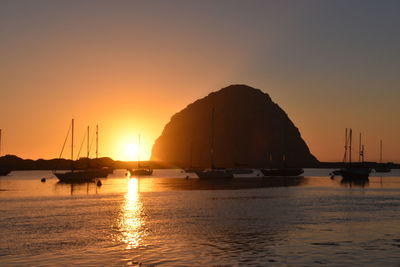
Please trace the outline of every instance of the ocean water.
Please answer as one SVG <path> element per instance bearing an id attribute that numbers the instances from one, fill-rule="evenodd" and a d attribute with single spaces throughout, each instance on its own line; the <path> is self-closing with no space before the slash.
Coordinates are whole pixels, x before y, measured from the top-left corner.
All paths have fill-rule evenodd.
<path id="1" fill-rule="evenodd" d="M 93 183 L 85 184 L 60 184 L 48 171 L 16 171 L 5 177 L 0 177 L 0 266 L 52 266 L 56 265 L 103 266 L 352 266 L 400 266 L 400 170 L 394 170 L 382 177 L 375 175 L 365 184 L 354 184 L 342 183 L 340 178 L 330 179 L 327 170 L 308 169 L 302 178 L 247 178 L 216 182 L 202 181 L 175 170 L 155 170 L 153 177 L 127 177 L 124 170 L 118 170 L 108 178 L 102 180 L 100 188 Z M 42 177 L 48 178 L 44 184 L 39 181 Z"/>

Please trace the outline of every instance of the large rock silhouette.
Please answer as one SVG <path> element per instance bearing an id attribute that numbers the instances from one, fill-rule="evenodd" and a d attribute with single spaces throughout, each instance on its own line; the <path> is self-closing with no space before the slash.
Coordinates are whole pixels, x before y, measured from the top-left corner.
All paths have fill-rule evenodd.
<path id="1" fill-rule="evenodd" d="M 185 167 L 211 167 L 211 144 L 214 143 L 214 165 L 218 167 L 301 167 L 315 165 L 318 161 L 310 152 L 299 131 L 281 108 L 271 100 L 268 94 L 264 93 L 260 90 L 244 85 L 231 85 L 194 102 L 173 116 L 153 146 L 151 160 L 168 166 Z M 214 109 L 214 124 L 212 117 L 212 109 Z"/>

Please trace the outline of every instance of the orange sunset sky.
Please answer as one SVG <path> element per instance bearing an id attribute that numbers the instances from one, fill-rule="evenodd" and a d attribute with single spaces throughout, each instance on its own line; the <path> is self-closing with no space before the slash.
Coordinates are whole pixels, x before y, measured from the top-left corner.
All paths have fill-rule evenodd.
<path id="1" fill-rule="evenodd" d="M 140 159 L 149 159 L 152 145 L 172 115 L 197 99 L 228 85 L 239 83 L 261 89 L 285 110 L 298 128 L 313 154 L 321 161 L 341 161 L 343 154 L 344 129 L 351 126 L 358 145 L 358 133 L 362 131 L 366 152 L 366 160 L 379 161 L 379 139 L 384 141 L 384 161 L 400 162 L 400 77 L 399 73 L 400 66 L 399 3 L 395 1 L 350 1 L 233 1 L 0 1 L 0 127 L 3 133 L 1 154 L 13 154 L 25 158 L 56 158 L 59 154 L 72 117 L 76 120 L 76 146 L 78 150 L 87 126 L 100 125 L 100 156 L 108 156 L 116 160 L 137 160 L 138 135 L 141 134 Z"/>

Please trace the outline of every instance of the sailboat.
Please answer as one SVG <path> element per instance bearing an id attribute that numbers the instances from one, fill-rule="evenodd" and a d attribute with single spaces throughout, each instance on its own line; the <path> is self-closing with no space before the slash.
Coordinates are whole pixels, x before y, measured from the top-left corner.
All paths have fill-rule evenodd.
<path id="1" fill-rule="evenodd" d="M 351 179 L 360 180 L 368 180 L 371 169 L 362 167 L 363 166 L 356 167 L 352 166 L 351 158 L 352 150 L 352 129 L 347 130 L 349 129 L 346 128 L 345 135 L 345 146 L 344 163 L 348 165 L 348 166 L 341 169 L 333 172 L 334 175 L 341 175 L 344 179 L 353 180 Z M 346 152 L 349 150 L 349 153 Z M 347 158 L 348 155 L 348 160 Z"/>
<path id="2" fill-rule="evenodd" d="M 264 176 L 298 176 L 304 173 L 304 170 L 301 168 L 278 168 L 276 169 L 260 169 Z"/>
<path id="3" fill-rule="evenodd" d="M 298 176 L 304 173 L 304 170 L 301 168 L 288 168 L 286 165 L 286 144 L 287 134 L 286 136 L 287 128 L 286 130 L 287 126 L 285 123 L 284 136 L 284 141 L 283 139 L 284 147 L 284 153 L 282 156 L 282 166 L 281 168 L 277 168 L 261 169 L 260 170 L 264 176 Z M 272 156 L 270 153 L 270 163 L 272 160 Z"/>
<path id="4" fill-rule="evenodd" d="M 0 176 L 4 176 L 8 175 L 11 171 L 10 169 L 6 167 L 0 166 Z M 1 155 L 1 136 L 2 132 L 1 132 L 2 130 L 0 129 L 0 157 Z"/>
<path id="5" fill-rule="evenodd" d="M 86 171 L 89 172 L 91 172 L 94 177 L 99 178 L 104 178 L 108 176 L 108 174 L 113 173 L 113 169 L 109 167 L 100 167 L 98 163 L 98 125 L 96 125 L 96 157 L 95 161 L 96 165 L 94 168 L 90 168 Z M 87 129 L 87 137 L 88 135 L 87 143 L 87 158 L 89 162 L 90 147 L 89 149 L 89 126 Z"/>
<path id="6" fill-rule="evenodd" d="M 189 166 L 188 168 L 184 168 L 183 171 L 186 173 L 194 173 L 196 171 L 201 170 L 201 168 L 197 168 L 193 167 L 193 141 L 191 141 L 190 144 L 190 161 Z"/>
<path id="7" fill-rule="evenodd" d="M 139 133 L 138 140 L 139 138 L 138 147 L 138 156 L 137 165 L 137 169 L 128 169 L 129 172 L 131 176 L 147 176 L 152 175 L 153 171 L 150 167 L 145 168 L 140 165 L 140 142 L 141 136 Z"/>
<path id="8" fill-rule="evenodd" d="M 211 164 L 210 169 L 198 170 L 194 170 L 194 173 L 201 179 L 223 179 L 232 178 L 234 177 L 232 171 L 222 168 L 216 168 L 214 164 L 214 108 L 212 108 L 211 119 L 211 139 L 210 154 Z"/>
<path id="9" fill-rule="evenodd" d="M 75 170 L 74 167 L 74 156 L 73 152 L 74 142 L 74 119 L 72 119 L 70 128 L 71 132 L 71 170 L 67 172 L 62 173 L 54 171 L 53 172 L 54 175 L 58 178 L 60 182 L 67 183 L 75 183 L 92 182 L 95 177 L 96 179 L 96 177 L 95 173 L 87 170 Z M 69 132 L 68 130 L 67 138 L 68 138 Z M 61 152 L 60 157 L 61 159 L 61 156 L 62 152 Z"/>
<path id="10" fill-rule="evenodd" d="M 375 172 L 380 173 L 384 173 L 391 172 L 391 169 L 385 166 L 386 165 L 382 163 L 382 140 L 380 140 L 380 160 L 378 165 L 374 168 Z"/>
<path id="11" fill-rule="evenodd" d="M 301 168 L 288 168 L 284 165 L 286 165 L 286 159 L 284 154 L 283 156 L 283 160 L 282 158 L 283 166 L 284 167 L 280 168 L 260 169 L 260 170 L 264 176 L 298 176 L 304 173 L 304 170 Z"/>

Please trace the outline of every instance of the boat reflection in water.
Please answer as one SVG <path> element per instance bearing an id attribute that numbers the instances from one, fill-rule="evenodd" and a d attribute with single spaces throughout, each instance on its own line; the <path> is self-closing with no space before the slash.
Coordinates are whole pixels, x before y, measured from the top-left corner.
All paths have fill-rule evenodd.
<path id="1" fill-rule="evenodd" d="M 98 194 L 98 190 L 99 186 L 93 179 L 93 181 L 87 182 L 64 182 L 60 181 L 55 184 L 55 189 L 58 190 L 69 190 L 70 194 L 70 195 L 85 194 L 87 195 L 92 194 Z"/>
<path id="2" fill-rule="evenodd" d="M 114 240 L 120 243 L 126 244 L 126 249 L 133 249 L 142 246 L 143 238 L 146 234 L 143 217 L 143 205 L 140 198 L 139 187 L 139 179 L 133 178 L 128 180 L 128 190 L 125 196 L 124 202 L 121 207 L 120 213 L 116 222 L 116 226 L 118 233 Z"/>
<path id="3" fill-rule="evenodd" d="M 164 178 L 152 179 L 150 182 L 147 178 L 145 182 L 152 183 L 146 186 L 156 191 L 161 191 L 170 190 L 174 191 L 181 190 L 225 190 L 248 189 L 256 188 L 279 187 L 297 186 L 302 184 L 305 180 L 303 176 L 299 176 L 295 177 L 256 177 L 248 178 L 207 179 L 202 179 L 192 178 L 188 179 L 170 178 Z"/>
<path id="4" fill-rule="evenodd" d="M 352 179 L 345 178 L 341 178 L 343 179 L 339 182 L 346 187 L 368 187 L 369 183 L 369 179 L 358 179 L 350 178 Z"/>

